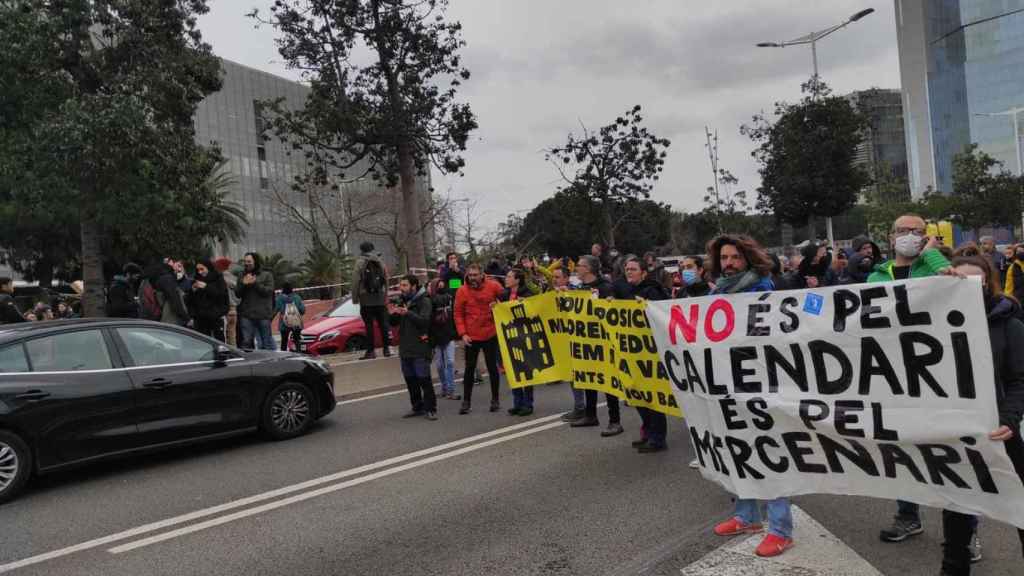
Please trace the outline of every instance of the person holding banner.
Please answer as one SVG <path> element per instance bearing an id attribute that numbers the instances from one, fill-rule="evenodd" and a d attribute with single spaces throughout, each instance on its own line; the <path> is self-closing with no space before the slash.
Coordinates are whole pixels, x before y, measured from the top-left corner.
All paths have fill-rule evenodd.
<path id="1" fill-rule="evenodd" d="M 575 387 L 569 382 L 573 398 L 573 409 L 562 416 L 563 422 L 574 422 L 585 417 L 585 398 L 584 391 Z M 557 292 L 564 292 L 570 290 L 570 277 L 568 272 L 565 267 L 557 267 L 552 270 L 552 275 L 553 289 Z"/>
<path id="2" fill-rule="evenodd" d="M 601 275 L 601 262 L 596 256 L 585 255 L 580 257 L 576 269 L 577 276 L 582 283 L 581 290 L 589 290 L 595 298 L 610 298 L 614 296 L 612 286 L 608 279 Z M 621 422 L 619 399 L 615 396 L 605 393 L 609 417 L 609 426 L 601 432 L 601 437 L 611 437 L 624 433 Z M 571 423 L 570 427 L 596 427 L 600 425 L 597 415 L 597 390 L 585 390 L 585 416 L 581 419 Z"/>
<path id="3" fill-rule="evenodd" d="M 497 333 L 491 308 L 505 291 L 498 282 L 484 277 L 479 264 L 471 263 L 465 268 L 465 284 L 456 291 L 455 302 L 455 321 L 458 332 L 465 346 L 465 366 L 463 384 L 463 401 L 459 414 L 464 415 L 470 413 L 473 388 L 476 377 L 476 367 L 479 354 L 483 352 L 491 387 L 491 397 L 490 412 L 497 412 L 500 408 Z"/>
<path id="4" fill-rule="evenodd" d="M 750 292 L 768 292 L 774 289 L 771 277 L 773 263 L 764 249 L 753 239 L 740 235 L 722 235 L 709 242 L 707 249 L 710 261 L 708 271 L 717 280 L 711 294 L 734 294 Z M 756 555 L 763 557 L 772 557 L 780 555 L 793 546 L 793 521 L 789 498 L 782 497 L 767 501 L 766 506 L 769 526 L 768 533 L 756 549 Z M 762 531 L 760 500 L 737 498 L 734 516 L 713 528 L 716 534 L 723 536 L 758 533 Z"/>
<path id="5" fill-rule="evenodd" d="M 949 261 L 937 250 L 938 243 L 937 239 L 927 237 L 927 226 L 925 220 L 917 214 L 905 214 L 895 220 L 890 238 L 894 249 L 895 257 L 878 265 L 868 278 L 867 283 L 883 282 L 935 276 L 952 270 Z M 898 510 L 891 527 L 880 532 L 880 539 L 885 542 L 897 543 L 923 533 L 919 505 L 915 503 L 897 500 Z"/>
<path id="6" fill-rule="evenodd" d="M 534 295 L 528 286 L 526 272 L 522 269 L 516 268 L 507 273 L 505 281 L 506 288 L 499 300 L 503 302 L 511 302 Z M 519 388 L 512 388 L 513 400 L 513 407 L 507 411 L 509 415 L 520 416 L 528 416 L 533 414 L 534 390 L 532 386 L 524 386 Z"/>
<path id="7" fill-rule="evenodd" d="M 1021 420 L 1024 415 L 1024 324 L 1019 320 L 1020 306 L 1016 301 L 1002 294 L 999 273 L 985 256 L 955 258 L 952 265 L 961 275 L 981 277 L 993 356 L 994 378 L 997 394 L 1000 427 L 988 436 L 994 441 L 1005 442 L 1007 452 L 1018 474 L 1024 483 L 1024 447 L 1020 435 Z M 972 537 L 976 534 L 977 517 L 944 509 L 943 514 L 944 550 L 942 564 L 942 576 L 969 576 L 972 559 Z M 1024 550 L 1024 530 L 1017 530 Z"/>
<path id="8" fill-rule="evenodd" d="M 669 296 L 662 285 L 653 275 L 649 275 L 643 262 L 635 255 L 630 254 L 624 257 L 624 271 L 626 282 L 625 286 L 616 290 L 615 297 L 619 299 L 632 299 L 657 301 L 668 300 Z M 643 422 L 641 437 L 631 445 L 640 453 L 654 453 L 667 450 L 667 419 L 665 414 L 638 405 L 637 410 Z"/>

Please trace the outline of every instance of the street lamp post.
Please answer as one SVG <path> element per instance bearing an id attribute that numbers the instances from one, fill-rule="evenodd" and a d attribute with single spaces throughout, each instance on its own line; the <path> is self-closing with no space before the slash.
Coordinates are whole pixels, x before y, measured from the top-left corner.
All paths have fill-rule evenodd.
<path id="1" fill-rule="evenodd" d="M 804 45 L 811 45 L 814 80 L 817 84 L 819 73 L 816 46 L 817 42 L 874 12 L 874 8 L 868 8 L 855 13 L 843 22 L 828 28 L 810 33 L 794 39 L 782 42 L 763 42 L 756 44 L 757 47 L 768 48 L 784 48 L 789 46 Z M 827 216 L 826 221 L 827 234 L 829 244 L 834 247 L 835 243 L 832 220 L 832 216 Z"/>
<path id="2" fill-rule="evenodd" d="M 1012 120 L 1012 124 L 1015 147 L 1016 160 L 1017 164 L 1017 174 L 1018 178 L 1024 181 L 1024 158 L 1022 158 L 1019 125 L 1019 114 L 1024 111 L 1024 107 L 1015 107 L 1001 112 L 989 113 L 975 113 L 975 116 L 986 117 L 1011 116 Z M 1023 209 L 1021 214 L 1022 234 L 1024 238 L 1024 211 Z"/>

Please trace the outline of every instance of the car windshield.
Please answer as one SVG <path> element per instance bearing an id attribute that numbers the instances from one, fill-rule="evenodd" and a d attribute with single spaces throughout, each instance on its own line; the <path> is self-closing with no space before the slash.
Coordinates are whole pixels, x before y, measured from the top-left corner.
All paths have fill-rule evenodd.
<path id="1" fill-rule="evenodd" d="M 334 318 L 351 317 L 359 317 L 360 315 L 359 305 L 352 302 L 353 300 L 349 299 L 344 302 L 329 312 L 328 317 Z"/>

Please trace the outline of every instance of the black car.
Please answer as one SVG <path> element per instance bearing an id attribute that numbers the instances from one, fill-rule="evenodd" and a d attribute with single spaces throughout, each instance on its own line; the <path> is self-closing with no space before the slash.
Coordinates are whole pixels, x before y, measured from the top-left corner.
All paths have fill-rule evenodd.
<path id="1" fill-rule="evenodd" d="M 290 438 L 306 432 L 313 422 L 336 408 L 332 370 L 320 360 L 288 353 L 238 350 L 184 328 L 153 322 L 123 319 L 90 319 L 7 325 L 0 326 L 0 503 L 12 499 L 33 473 L 43 473 L 107 457 L 257 430 L 276 440 Z"/>

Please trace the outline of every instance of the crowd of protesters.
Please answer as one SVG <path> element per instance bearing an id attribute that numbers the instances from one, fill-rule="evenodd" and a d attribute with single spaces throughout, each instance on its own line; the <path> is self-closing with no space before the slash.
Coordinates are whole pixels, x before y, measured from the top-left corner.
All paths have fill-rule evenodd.
<path id="1" fill-rule="evenodd" d="M 1024 294 L 1024 244 L 1010 245 L 1000 252 L 990 236 L 952 250 L 930 235 L 922 217 L 907 213 L 894 221 L 885 250 L 866 236 L 853 239 L 848 249 L 839 250 L 825 243 L 807 242 L 793 255 L 773 255 L 752 239 L 741 235 L 722 234 L 707 243 L 705 254 L 681 257 L 673 274 L 651 252 L 640 256 L 594 244 L 587 255 L 538 260 L 529 255 L 467 263 L 456 253 L 447 254 L 428 283 L 415 274 L 401 277 L 396 295 L 389 291 L 388 271 L 370 243 L 363 244 L 351 278 L 352 302 L 358 305 L 369 336 L 365 359 L 375 358 L 374 329 L 381 330 L 384 357 L 391 355 L 390 327 L 398 326 L 398 353 L 412 408 L 406 416 L 438 420 L 438 398 L 460 401 L 459 415 L 471 413 L 480 354 L 487 369 L 490 413 L 501 410 L 501 365 L 493 306 L 550 291 L 584 290 L 601 299 L 657 300 L 906 280 L 942 275 L 981 277 L 992 347 L 1000 426 L 990 434 L 991 441 L 1004 443 L 1018 473 L 1024 480 L 1024 446 L 1019 435 L 1024 411 L 1024 313 L 1020 304 Z M 237 267 L 229 259 L 201 260 L 189 271 L 183 262 L 167 259 L 145 268 L 127 263 L 108 288 L 107 312 L 110 316 L 148 319 L 188 327 L 213 338 L 246 348 L 275 349 L 272 321 L 277 316 L 282 351 L 288 349 L 290 339 L 299 350 L 305 304 L 287 282 L 278 293 L 272 273 L 264 269 L 258 254 L 248 253 Z M 737 498 L 733 515 L 713 528 L 721 536 L 767 532 L 755 553 L 767 557 L 779 555 L 794 545 L 791 507 L 788 497 L 765 502 Z M 976 517 L 944 510 L 942 524 L 945 537 L 941 574 L 948 576 L 969 576 L 971 564 L 981 559 Z M 21 314 L 12 297 L 12 279 L 0 277 L 0 323 L 74 317 L 74 311 L 62 300 Z M 638 406 L 642 425 L 633 447 L 643 454 L 668 450 L 668 423 L 664 414 Z M 896 544 L 924 532 L 919 505 L 898 500 L 892 524 L 880 532 L 880 540 Z M 572 388 L 570 409 L 561 417 L 574 428 L 600 427 L 597 391 Z M 623 434 L 620 398 L 606 393 L 607 426 L 600 431 L 601 438 Z M 534 387 L 513 389 L 510 415 L 528 416 L 534 413 Z M 461 395 L 455 384 L 455 343 L 461 343 L 465 353 Z M 435 366 L 442 386 L 436 395 L 430 371 Z"/>
<path id="2" fill-rule="evenodd" d="M 436 420 L 436 401 L 418 400 L 428 392 L 423 369 L 434 358 L 442 384 L 441 398 L 462 399 L 460 414 L 470 413 L 479 355 L 483 352 L 490 384 L 490 412 L 500 410 L 500 361 L 492 309 L 497 302 L 512 301 L 551 290 L 587 290 L 596 298 L 656 300 L 754 292 L 801 289 L 872 282 L 887 282 L 941 275 L 982 277 L 985 308 L 988 314 L 995 367 L 1000 427 L 989 435 L 992 441 L 1004 442 L 1018 472 L 1024 480 L 1024 444 L 1020 439 L 1020 424 L 1024 411 L 1024 313 L 1019 303 L 1024 293 L 1024 245 L 1010 246 L 1000 253 L 989 236 L 952 250 L 928 234 L 925 220 L 909 213 L 895 220 L 885 249 L 867 237 L 854 238 L 848 249 L 836 250 L 825 243 L 809 242 L 789 257 L 771 254 L 754 240 L 740 235 L 722 235 L 708 242 L 705 254 L 680 258 L 677 271 L 671 274 L 653 254 L 631 255 L 595 244 L 589 253 L 575 258 L 545 259 L 543 264 L 528 256 L 465 265 L 456 254 L 448 254 L 425 293 L 432 304 L 431 319 L 416 334 L 434 345 L 431 351 L 416 342 L 423 359 L 417 371 L 409 371 L 413 409 L 406 417 L 424 414 Z M 713 528 L 721 536 L 767 532 L 755 551 L 762 557 L 778 556 L 793 546 L 793 518 L 788 497 L 764 502 L 738 498 L 733 515 Z M 982 559 L 976 517 L 945 510 L 942 523 L 945 536 L 942 564 L 943 576 L 968 576 L 971 564 Z M 666 415 L 638 407 L 642 423 L 639 437 L 632 444 L 641 453 L 661 452 L 669 448 Z M 918 505 L 899 501 L 893 522 L 879 533 L 882 542 L 897 543 L 924 532 Z M 599 427 L 597 391 L 572 388 L 571 408 L 562 417 L 576 428 Z M 606 438 L 623 433 L 620 399 L 605 395 L 608 422 L 599 435 Z M 456 394 L 452 374 L 453 341 L 460 339 L 466 348 L 462 396 Z M 527 416 L 533 413 L 533 388 L 514 389 L 510 414 Z M 403 280 L 403 298 L 412 303 L 411 297 Z M 414 387 L 424 394 L 412 394 Z"/>

